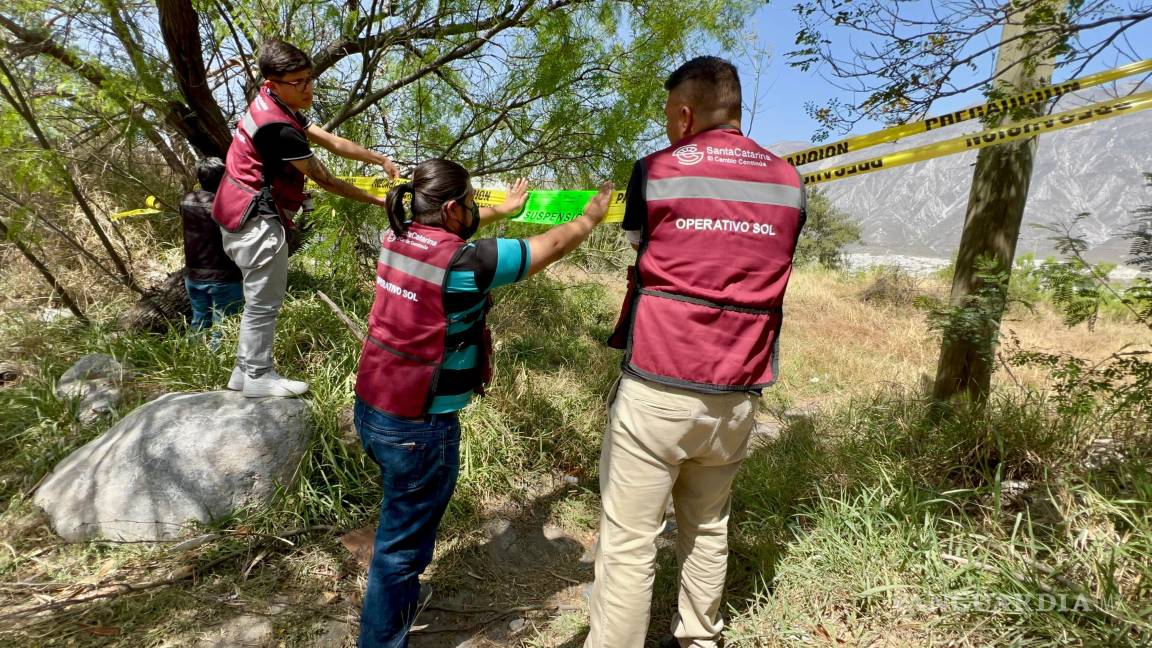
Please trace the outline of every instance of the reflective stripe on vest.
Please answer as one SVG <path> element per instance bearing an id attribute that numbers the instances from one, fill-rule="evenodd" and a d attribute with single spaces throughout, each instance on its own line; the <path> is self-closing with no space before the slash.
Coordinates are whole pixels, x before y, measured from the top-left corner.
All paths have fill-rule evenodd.
<path id="1" fill-rule="evenodd" d="M 239 122 L 238 128 L 242 132 L 249 138 L 254 138 L 258 129 L 255 119 L 247 112 L 245 112 Z"/>
<path id="2" fill-rule="evenodd" d="M 767 182 L 756 182 L 689 176 L 647 181 L 645 189 L 647 201 L 693 198 L 711 199 L 800 208 L 802 201 L 802 191 L 799 187 Z"/>
<path id="3" fill-rule="evenodd" d="M 803 189 L 796 169 L 734 130 L 717 129 L 704 132 L 644 159 L 647 220 L 635 274 L 636 283 L 624 317 L 627 328 L 625 366 L 637 375 L 670 385 L 721 391 L 767 387 L 776 379 L 775 352 L 782 319 L 782 305 L 801 224 Z"/>
<path id="4" fill-rule="evenodd" d="M 378 261 L 383 264 L 406 274 L 433 284 L 439 287 L 444 285 L 448 269 L 438 267 L 413 258 L 382 246 Z"/>

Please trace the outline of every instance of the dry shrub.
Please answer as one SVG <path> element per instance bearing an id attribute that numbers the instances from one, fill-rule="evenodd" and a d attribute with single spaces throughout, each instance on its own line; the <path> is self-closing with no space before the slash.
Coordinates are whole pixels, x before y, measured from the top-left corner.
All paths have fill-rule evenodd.
<path id="1" fill-rule="evenodd" d="M 21 237 L 86 312 L 91 308 L 107 309 L 111 305 L 135 299 L 135 295 L 61 237 L 34 220 Z M 163 281 L 171 271 L 182 266 L 179 241 L 168 241 L 172 235 L 170 219 L 178 218 L 175 214 L 163 213 L 131 221 L 111 222 L 101 217 L 101 223 L 117 251 L 128 265 L 138 284 L 146 289 Z M 11 243 L 0 240 L 0 311 L 7 313 L 43 313 L 44 309 L 63 307 L 58 297 L 45 279 Z M 55 225 L 68 234 L 89 253 L 99 259 L 104 267 L 114 272 L 114 266 L 107 258 L 95 233 L 77 208 L 70 213 L 51 216 Z"/>
<path id="2" fill-rule="evenodd" d="M 923 280 L 898 267 L 892 266 L 887 266 L 879 269 L 875 274 L 875 280 L 861 292 L 861 298 L 865 303 L 907 307 L 914 306 L 919 297 L 929 296 L 930 292 L 926 287 Z"/>

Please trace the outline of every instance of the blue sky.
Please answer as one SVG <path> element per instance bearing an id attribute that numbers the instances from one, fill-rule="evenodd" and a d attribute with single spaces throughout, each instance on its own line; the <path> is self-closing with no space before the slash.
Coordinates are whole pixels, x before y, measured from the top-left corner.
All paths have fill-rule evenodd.
<path id="1" fill-rule="evenodd" d="M 781 2 L 767 5 L 758 10 L 750 27 L 761 45 L 770 48 L 772 55 L 761 75 L 761 92 L 764 96 L 748 134 L 764 145 L 787 140 L 808 142 L 817 128 L 817 123 L 805 114 L 804 103 L 809 100 L 820 104 L 831 98 L 838 98 L 846 104 L 858 99 L 838 88 L 822 74 L 818 66 L 806 72 L 788 66 L 784 55 L 792 46 L 800 24 L 792 9 L 792 2 Z M 952 98 L 933 107 L 931 114 L 938 114 L 982 102 L 982 98 L 977 90 L 965 96 Z M 754 78 L 751 62 L 731 53 L 726 53 L 740 69 L 747 104 L 750 99 Z M 1133 43 L 1152 43 L 1152 25 L 1147 22 L 1129 30 L 1129 41 Z M 1113 67 L 1116 58 L 1102 57 L 1083 73 L 1088 74 Z M 861 122 L 849 134 L 859 134 L 877 130 L 882 125 L 874 122 Z M 1066 80 L 1071 71 L 1057 70 L 1054 81 Z M 1141 56 L 1152 57 L 1152 49 L 1140 52 Z M 988 57 L 987 66 L 992 66 L 992 59 Z M 749 117 L 745 114 L 745 131 Z M 838 133 L 830 139 L 839 139 Z"/>

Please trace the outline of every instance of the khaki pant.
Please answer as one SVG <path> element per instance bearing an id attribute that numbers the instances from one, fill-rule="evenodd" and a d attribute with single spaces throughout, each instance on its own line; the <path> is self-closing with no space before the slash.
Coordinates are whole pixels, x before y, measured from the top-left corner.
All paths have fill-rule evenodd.
<path id="1" fill-rule="evenodd" d="M 623 376 L 610 406 L 600 465 L 602 508 L 590 610 L 590 631 L 585 648 L 642 648 L 649 620 L 656 555 L 656 539 L 662 528 L 669 495 L 674 503 L 677 526 L 677 554 L 681 566 L 678 611 L 671 630 L 683 647 L 715 647 L 723 627 L 720 608 L 727 567 L 727 528 L 733 479 L 746 453 L 759 397 L 752 393 L 706 394 Z"/>

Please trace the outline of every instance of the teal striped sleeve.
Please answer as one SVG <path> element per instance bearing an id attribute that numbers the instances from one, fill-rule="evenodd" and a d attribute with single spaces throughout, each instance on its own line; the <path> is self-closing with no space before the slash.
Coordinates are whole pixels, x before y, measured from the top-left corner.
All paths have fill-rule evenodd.
<path id="1" fill-rule="evenodd" d="M 496 239 L 497 251 L 497 263 L 490 289 L 514 283 L 525 278 L 531 262 L 529 246 L 525 240 L 519 239 Z"/>

